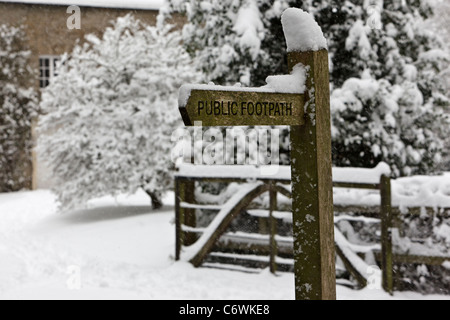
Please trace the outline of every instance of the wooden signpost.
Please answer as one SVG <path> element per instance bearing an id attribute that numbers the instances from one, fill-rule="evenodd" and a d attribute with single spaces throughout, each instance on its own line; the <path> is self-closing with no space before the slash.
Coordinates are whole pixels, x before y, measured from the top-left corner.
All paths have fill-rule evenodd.
<path id="1" fill-rule="evenodd" d="M 332 191 L 330 103 L 328 57 L 328 51 L 324 49 L 318 51 L 298 52 L 288 52 L 288 62 L 290 71 L 299 63 L 309 68 L 305 94 L 291 94 L 262 92 L 258 87 L 253 90 L 248 88 L 222 91 L 218 89 L 192 89 L 185 104 L 180 105 L 180 112 L 186 126 L 191 126 L 200 121 L 205 126 L 279 125 L 290 125 L 292 179 L 295 275 L 295 283 L 296 299 L 336 300 L 335 255 Z"/>
<path id="2" fill-rule="evenodd" d="M 304 97 L 300 94 L 289 94 L 247 91 L 194 90 L 190 90 L 190 97 L 186 106 L 181 106 L 180 111 L 185 125 L 189 126 L 193 125 L 193 121 L 202 121 L 202 126 L 246 126 L 257 125 L 261 126 L 266 125 L 304 125 Z"/>

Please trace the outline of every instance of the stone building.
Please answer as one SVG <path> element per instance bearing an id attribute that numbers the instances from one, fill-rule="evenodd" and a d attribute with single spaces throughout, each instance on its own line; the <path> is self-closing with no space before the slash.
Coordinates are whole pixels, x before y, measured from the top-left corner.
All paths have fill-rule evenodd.
<path id="1" fill-rule="evenodd" d="M 0 23 L 5 23 L 13 25 L 23 25 L 26 31 L 28 44 L 31 51 L 30 66 L 36 70 L 37 77 L 35 84 L 37 90 L 46 86 L 55 74 L 55 66 L 60 56 L 66 52 L 70 53 L 76 44 L 84 41 L 85 35 L 93 33 L 100 37 L 112 20 L 131 12 L 140 20 L 151 25 L 155 24 L 159 9 L 162 5 L 163 0 L 73 0 L 68 1 L 62 0 L 0 0 Z M 50 187 L 51 183 L 51 174 L 44 166 L 39 156 L 35 153 L 33 159 L 33 180 L 33 189 Z M 176 20 L 171 23 L 181 24 L 181 21 Z"/>

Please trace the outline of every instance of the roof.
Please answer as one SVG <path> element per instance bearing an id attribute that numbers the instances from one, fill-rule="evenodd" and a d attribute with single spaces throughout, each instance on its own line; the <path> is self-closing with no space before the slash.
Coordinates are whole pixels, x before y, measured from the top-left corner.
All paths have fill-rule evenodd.
<path id="1" fill-rule="evenodd" d="M 116 8 L 130 9 L 151 10 L 159 10 L 162 6 L 165 0 L 126 0 L 128 1 L 120 0 L 56 0 L 0 0 L 0 3 L 14 3 L 33 4 L 54 5 L 67 6 L 74 5 L 82 7 L 93 7 Z"/>

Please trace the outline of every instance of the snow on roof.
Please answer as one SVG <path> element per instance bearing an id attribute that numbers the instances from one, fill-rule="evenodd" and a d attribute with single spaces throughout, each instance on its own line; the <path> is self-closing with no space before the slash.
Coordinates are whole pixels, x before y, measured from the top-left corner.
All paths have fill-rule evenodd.
<path id="1" fill-rule="evenodd" d="M 164 4 L 164 0 L 130 0 L 126 1 L 122 0 L 0 0 L 0 2 L 14 3 L 35 4 L 53 5 L 68 6 L 72 5 L 81 6 L 94 7 L 117 8 L 130 9 L 153 10 L 159 10 L 162 6 Z"/>

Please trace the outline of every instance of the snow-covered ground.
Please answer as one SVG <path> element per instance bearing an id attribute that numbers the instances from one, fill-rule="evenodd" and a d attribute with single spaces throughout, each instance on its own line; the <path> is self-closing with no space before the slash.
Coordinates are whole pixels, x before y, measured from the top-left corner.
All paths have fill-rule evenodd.
<path id="1" fill-rule="evenodd" d="M 266 271 L 256 275 L 239 272 L 200 268 L 196 269 L 187 263 L 173 261 L 175 239 L 173 195 L 166 197 L 166 209 L 152 213 L 146 196 L 142 193 L 131 197 L 105 198 L 92 201 L 87 210 L 63 214 L 58 213 L 53 193 L 43 190 L 39 191 L 0 194 L 0 299 L 294 299 L 294 275 L 288 273 L 275 276 Z M 338 285 L 338 299 L 450 299 L 450 296 L 425 296 L 415 293 L 396 293 L 393 298 L 379 290 L 354 291 Z"/>

